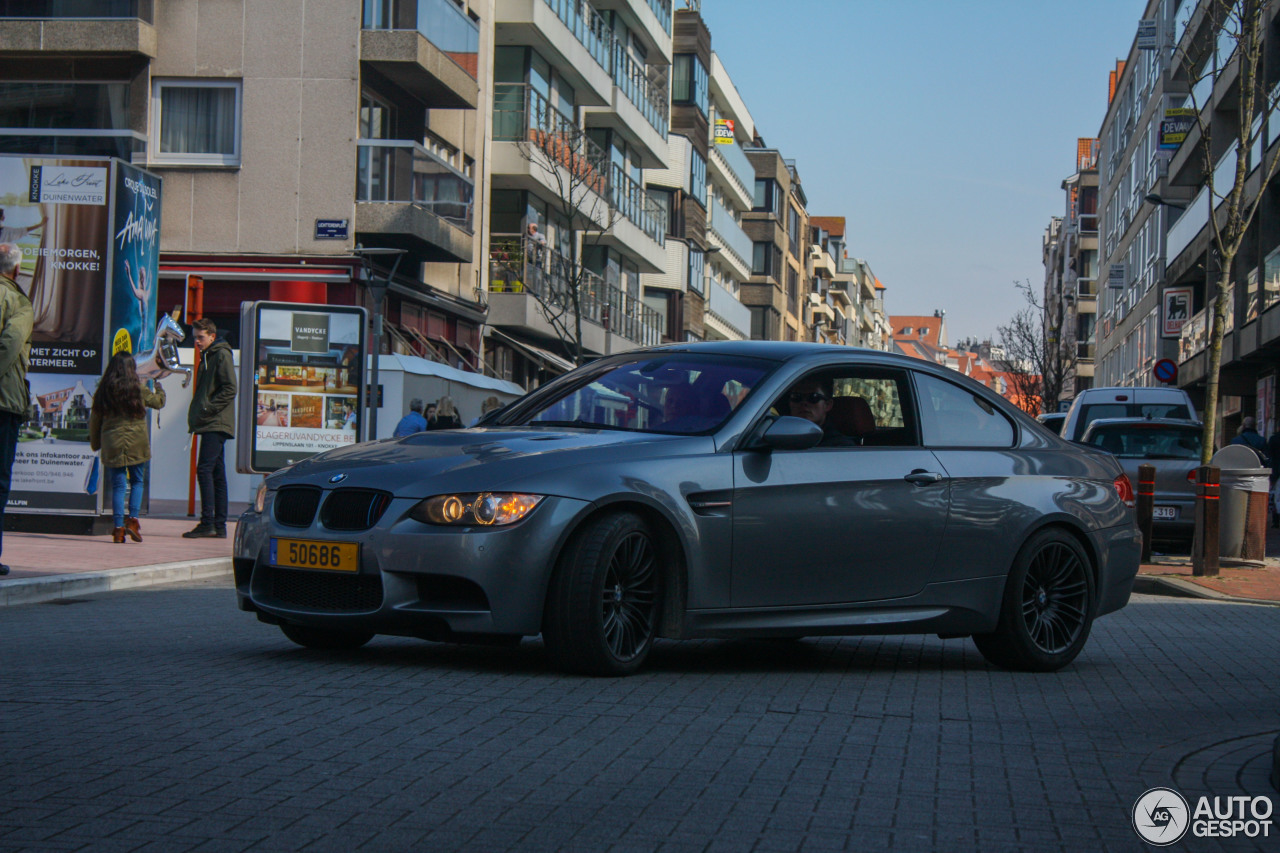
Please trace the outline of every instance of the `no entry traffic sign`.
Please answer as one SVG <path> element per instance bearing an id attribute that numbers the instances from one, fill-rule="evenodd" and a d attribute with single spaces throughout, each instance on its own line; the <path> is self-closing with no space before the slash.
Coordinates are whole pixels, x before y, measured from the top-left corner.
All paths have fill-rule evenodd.
<path id="1" fill-rule="evenodd" d="M 1154 364 L 1153 371 L 1154 377 L 1159 381 L 1166 384 L 1171 384 L 1176 381 L 1178 370 L 1177 364 L 1170 359 L 1161 359 Z"/>

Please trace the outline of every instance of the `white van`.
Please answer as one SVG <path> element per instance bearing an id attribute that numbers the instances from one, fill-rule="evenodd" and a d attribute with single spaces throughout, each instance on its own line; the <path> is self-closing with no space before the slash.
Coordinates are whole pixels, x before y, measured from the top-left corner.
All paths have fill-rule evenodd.
<path id="1" fill-rule="evenodd" d="M 1068 411 L 1060 434 L 1070 441 L 1080 441 L 1090 423 L 1099 418 L 1133 417 L 1196 420 L 1195 408 L 1188 394 L 1179 388 L 1167 387 L 1104 387 L 1087 389 L 1077 395 Z"/>

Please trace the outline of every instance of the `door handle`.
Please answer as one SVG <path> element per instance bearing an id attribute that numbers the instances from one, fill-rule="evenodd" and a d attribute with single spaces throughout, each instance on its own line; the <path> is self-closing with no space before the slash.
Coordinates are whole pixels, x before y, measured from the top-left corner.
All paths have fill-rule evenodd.
<path id="1" fill-rule="evenodd" d="M 941 474 L 920 469 L 916 469 L 904 477 L 905 480 L 917 485 L 925 485 L 938 483 L 944 479 Z"/>

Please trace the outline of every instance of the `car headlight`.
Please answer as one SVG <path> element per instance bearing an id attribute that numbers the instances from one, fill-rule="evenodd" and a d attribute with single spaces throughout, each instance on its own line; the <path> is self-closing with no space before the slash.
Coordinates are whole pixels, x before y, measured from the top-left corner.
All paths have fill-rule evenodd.
<path id="1" fill-rule="evenodd" d="M 409 516 L 421 522 L 437 525 L 479 526 L 500 526 L 512 524 L 527 516 L 544 497 L 540 495 L 513 493 L 498 493 L 485 492 L 439 495 L 424 499 L 411 510 Z"/>
<path id="2" fill-rule="evenodd" d="M 260 484 L 256 492 L 254 503 L 255 512 L 262 513 L 264 508 L 265 500 L 268 489 L 265 481 Z"/>

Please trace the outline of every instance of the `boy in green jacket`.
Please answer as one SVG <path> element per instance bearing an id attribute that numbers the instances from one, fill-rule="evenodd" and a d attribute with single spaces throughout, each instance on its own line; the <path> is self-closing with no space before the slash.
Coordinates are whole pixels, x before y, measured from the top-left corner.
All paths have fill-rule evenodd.
<path id="1" fill-rule="evenodd" d="M 189 432 L 198 436 L 197 477 L 200 492 L 201 520 L 195 528 L 183 534 L 184 538 L 226 538 L 228 502 L 224 454 L 225 442 L 234 436 L 236 380 L 231 347 L 223 340 L 218 340 L 216 326 L 210 319 L 202 318 L 193 324 L 195 346 L 201 353 L 201 364 L 198 379 L 188 413 Z"/>

